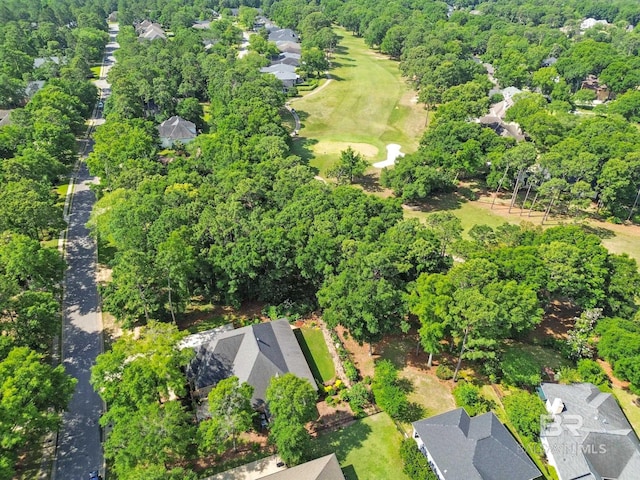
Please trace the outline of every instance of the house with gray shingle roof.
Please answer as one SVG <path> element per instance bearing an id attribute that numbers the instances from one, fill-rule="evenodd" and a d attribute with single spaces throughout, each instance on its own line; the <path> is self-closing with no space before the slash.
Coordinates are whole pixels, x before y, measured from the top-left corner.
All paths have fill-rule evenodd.
<path id="1" fill-rule="evenodd" d="M 541 473 L 533 462 L 502 423 L 490 412 L 471 418 L 462 407 L 455 410 L 413 423 L 413 437 L 422 453 L 426 456 L 432 469 L 441 480 L 531 480 L 540 477 Z"/>
<path id="2" fill-rule="evenodd" d="M 197 130 L 195 124 L 178 116 L 173 116 L 163 122 L 157 127 L 158 129 L 161 145 L 166 148 L 172 147 L 175 142 L 181 142 L 182 144 L 186 144 L 194 140 L 197 135 Z"/>
<path id="3" fill-rule="evenodd" d="M 262 480 L 344 480 L 344 476 L 337 459 L 336 454 L 332 454 L 304 463 L 300 465 L 277 472 L 260 478 Z"/>
<path id="4" fill-rule="evenodd" d="M 601 392 L 594 384 L 584 383 L 567 385 L 543 383 L 540 388 L 541 396 L 547 407 L 552 421 L 541 431 L 540 438 L 549 462 L 556 470 L 560 480 L 637 480 L 640 476 L 640 443 L 636 434 L 612 394 Z"/>
<path id="5" fill-rule="evenodd" d="M 308 380 L 316 391 L 317 385 L 298 342 L 287 319 L 279 320 L 233 329 L 228 326 L 189 336 L 185 338 L 181 346 L 194 348 L 195 356 L 187 368 L 187 376 L 195 397 L 205 401 L 209 391 L 221 380 L 235 375 L 242 382 L 246 382 L 254 387 L 252 403 L 256 409 L 262 409 L 266 406 L 265 394 L 272 378 L 289 373 Z"/>

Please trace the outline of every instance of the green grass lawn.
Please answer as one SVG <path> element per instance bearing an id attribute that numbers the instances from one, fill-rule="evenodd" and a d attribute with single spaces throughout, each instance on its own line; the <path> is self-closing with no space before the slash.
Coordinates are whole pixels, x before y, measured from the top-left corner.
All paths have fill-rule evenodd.
<path id="1" fill-rule="evenodd" d="M 347 480 L 408 480 L 407 476 L 402 472 L 402 461 L 399 454 L 400 445 L 403 437 L 398 431 L 389 417 L 386 413 L 380 413 L 357 421 L 343 429 L 319 436 L 312 443 L 313 456 L 315 458 L 335 452 Z"/>
<path id="2" fill-rule="evenodd" d="M 319 328 L 301 328 L 295 330 L 296 336 L 314 377 L 323 383 L 331 381 L 335 376 L 335 368 L 322 332 Z"/>
<path id="3" fill-rule="evenodd" d="M 373 162 L 386 158 L 386 145 L 390 143 L 401 144 L 403 152 L 408 153 L 415 151 L 424 128 L 426 113 L 421 106 L 412 101 L 416 95 L 401 77 L 397 63 L 369 49 L 362 38 L 356 37 L 342 29 L 335 29 L 336 33 L 341 36 L 340 44 L 332 59 L 331 82 L 325 86 L 316 89 L 303 97 L 291 101 L 301 118 L 302 128 L 300 132 L 301 139 L 294 143 L 294 153 L 307 158 L 314 156 L 309 163 L 319 169 L 321 174 L 337 160 L 339 153 L 350 145 L 365 155 L 368 161 Z"/>
<path id="4" fill-rule="evenodd" d="M 65 198 L 69 187 L 69 183 L 68 181 L 55 187 L 56 192 L 63 201 L 64 201 Z"/>
<path id="5" fill-rule="evenodd" d="M 91 71 L 94 76 L 94 78 L 98 78 L 100 77 L 101 65 L 97 65 L 90 68 Z"/>
<path id="6" fill-rule="evenodd" d="M 636 396 L 628 391 L 614 385 L 612 388 L 614 396 L 616 397 L 630 423 L 637 433 L 640 434 L 640 409 L 635 402 Z"/>
<path id="7" fill-rule="evenodd" d="M 468 201 L 462 197 L 456 194 L 446 194 L 429 201 L 427 205 L 422 209 L 409 210 L 405 208 L 404 215 L 405 218 L 417 218 L 423 222 L 430 214 L 440 211 L 450 211 L 460 219 L 464 230 L 463 237 L 468 238 L 466 234 L 470 228 L 477 224 L 481 224 L 488 225 L 494 228 L 499 226 L 507 222 L 517 224 L 528 219 L 526 215 L 522 217 L 516 214 L 511 217 L 506 218 L 491 212 L 491 210 L 479 205 L 475 202 Z"/>

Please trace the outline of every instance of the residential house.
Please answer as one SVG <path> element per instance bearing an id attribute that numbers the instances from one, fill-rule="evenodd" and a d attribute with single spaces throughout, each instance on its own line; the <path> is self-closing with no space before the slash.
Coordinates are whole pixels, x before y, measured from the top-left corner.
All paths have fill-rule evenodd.
<path id="1" fill-rule="evenodd" d="M 295 74 L 296 68 L 295 66 L 282 63 L 283 64 L 274 64 L 260 69 L 261 72 L 271 74 L 273 75 L 281 81 L 285 90 L 299 83 L 300 79 L 299 75 L 296 72 Z"/>
<path id="2" fill-rule="evenodd" d="M 294 467 L 288 468 L 282 462 L 274 463 L 279 460 L 276 456 L 270 457 L 247 464 L 207 478 L 206 480 L 226 480 L 242 478 L 248 480 L 346 480 L 335 455 L 335 454 L 330 454 Z"/>
<path id="3" fill-rule="evenodd" d="M 269 33 L 268 40 L 277 44 L 279 42 L 289 42 L 298 43 L 300 40 L 297 34 L 293 30 L 284 28 L 270 28 Z"/>
<path id="4" fill-rule="evenodd" d="M 560 480 L 637 480 L 640 476 L 640 443 L 636 434 L 612 394 L 601 392 L 595 385 L 588 383 L 565 385 L 550 383 L 543 383 L 538 391 L 545 402 L 552 421 L 542 431 L 540 437 L 549 463 L 554 466 Z"/>
<path id="5" fill-rule="evenodd" d="M 494 413 L 490 412 L 471 418 L 462 407 L 448 412 L 413 423 L 413 437 L 422 453 L 426 456 L 431 468 L 440 480 L 531 480 L 540 477 L 541 473 L 512 435 L 497 418 Z"/>
<path id="6" fill-rule="evenodd" d="M 161 145 L 166 148 L 170 148 L 177 142 L 181 142 L 182 144 L 186 144 L 194 140 L 197 135 L 197 130 L 195 124 L 178 116 L 173 116 L 163 122 L 158 126 L 159 136 L 161 141 Z"/>
<path id="7" fill-rule="evenodd" d="M 10 115 L 12 110 L 1 110 L 0 108 L 0 127 L 2 127 L 10 124 L 11 122 Z"/>
<path id="8" fill-rule="evenodd" d="M 287 53 L 301 54 L 301 46 L 299 43 L 291 41 L 275 41 L 276 46 L 280 52 Z"/>
<path id="9" fill-rule="evenodd" d="M 51 56 L 49 57 L 39 57 L 34 59 L 33 64 L 33 69 L 37 69 L 43 66 L 44 64 L 49 63 L 53 63 L 59 66 L 61 61 L 59 57 L 55 56 Z"/>
<path id="10" fill-rule="evenodd" d="M 549 67 L 555 65 L 557 62 L 557 58 L 552 56 L 546 58 L 541 62 L 541 66 L 544 67 Z"/>
<path id="11" fill-rule="evenodd" d="M 607 20 L 597 20 L 594 18 L 586 18 L 581 22 L 580 27 L 581 32 L 585 32 L 584 31 L 597 25 L 601 25 L 606 26 L 610 25 Z"/>
<path id="12" fill-rule="evenodd" d="M 285 52 L 283 52 L 276 58 L 271 60 L 271 65 L 279 64 L 283 64 L 290 65 L 297 67 L 300 65 L 301 58 L 301 54 Z"/>
<path id="13" fill-rule="evenodd" d="M 287 320 L 279 320 L 233 329 L 230 325 L 186 337 L 182 344 L 182 348 L 189 347 L 195 349 L 195 356 L 187 368 L 187 377 L 192 388 L 193 396 L 201 402 L 201 406 L 198 410 L 198 418 L 206 418 L 206 399 L 209 392 L 220 380 L 233 376 L 238 377 L 241 382 L 246 382 L 254 387 L 252 403 L 256 409 L 263 410 L 266 406 L 266 390 L 272 378 L 289 373 L 308 380 L 313 388 L 317 390 L 317 385 L 298 342 Z"/>
<path id="14" fill-rule="evenodd" d="M 201 30 L 206 30 L 211 28 L 211 21 L 209 20 L 196 20 L 192 26 L 192 28 L 193 28 Z"/>
<path id="15" fill-rule="evenodd" d="M 502 93 L 505 103 L 505 110 L 514 104 L 514 97 L 523 92 L 519 88 L 512 86 L 503 89 L 501 93 Z"/>
<path id="16" fill-rule="evenodd" d="M 606 85 L 600 83 L 598 78 L 594 75 L 588 75 L 586 79 L 581 83 L 581 89 L 591 90 L 595 92 L 596 96 L 596 100 L 600 102 L 605 102 L 611 98 L 611 93 Z"/>
<path id="17" fill-rule="evenodd" d="M 145 20 L 136 27 L 136 31 L 139 39 L 151 41 L 159 39 L 166 40 L 166 35 L 160 24 L 156 23 L 152 23 L 148 20 Z"/>

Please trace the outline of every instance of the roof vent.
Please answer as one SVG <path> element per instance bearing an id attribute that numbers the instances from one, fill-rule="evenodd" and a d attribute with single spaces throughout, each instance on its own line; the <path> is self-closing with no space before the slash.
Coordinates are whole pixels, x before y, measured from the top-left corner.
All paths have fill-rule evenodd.
<path id="1" fill-rule="evenodd" d="M 556 397 L 554 399 L 550 409 L 550 413 L 556 415 L 561 413 L 564 409 L 564 404 L 560 398 Z"/>

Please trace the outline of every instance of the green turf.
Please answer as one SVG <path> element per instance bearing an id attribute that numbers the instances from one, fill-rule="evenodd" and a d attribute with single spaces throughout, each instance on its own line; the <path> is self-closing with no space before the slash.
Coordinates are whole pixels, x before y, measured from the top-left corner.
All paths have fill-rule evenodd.
<path id="1" fill-rule="evenodd" d="M 404 211 L 404 218 L 417 218 L 423 221 L 431 214 L 438 211 L 449 211 L 456 215 L 461 221 L 464 231 L 463 236 L 467 238 L 466 234 L 470 228 L 477 224 L 481 224 L 488 225 L 494 228 L 499 226 L 507 222 L 517 224 L 527 220 L 527 215 L 521 216 L 516 214 L 507 218 L 494 214 L 490 209 L 484 208 L 475 202 L 471 202 L 456 194 L 445 194 L 439 197 L 429 200 L 423 209 L 413 209 Z"/>
<path id="2" fill-rule="evenodd" d="M 323 383 L 331 381 L 335 376 L 335 370 L 333 362 L 321 330 L 318 328 L 300 328 L 295 331 L 296 336 L 314 377 Z"/>
<path id="3" fill-rule="evenodd" d="M 97 65 L 90 68 L 91 71 L 95 79 L 100 77 L 101 68 L 101 65 Z"/>
<path id="4" fill-rule="evenodd" d="M 626 416 L 636 433 L 640 434 L 640 409 L 635 402 L 638 397 L 627 390 L 614 385 L 612 388 L 613 392 Z"/>
<path id="5" fill-rule="evenodd" d="M 63 201 L 67 193 L 69 187 L 69 183 L 68 181 L 56 187 L 56 192 Z"/>
<path id="6" fill-rule="evenodd" d="M 300 98 L 292 100 L 291 104 L 297 110 L 302 122 L 301 140 L 294 144 L 294 152 L 306 158 L 312 158 L 310 163 L 324 173 L 337 159 L 341 151 L 351 144 L 361 144 L 369 147 L 364 153 L 370 162 L 386 159 L 386 145 L 390 143 L 400 144 L 404 153 L 415 151 L 424 128 L 426 114 L 422 107 L 411 101 L 415 96 L 400 74 L 397 63 L 369 49 L 362 38 L 355 37 L 342 29 L 335 29 L 341 38 L 339 47 L 332 58 L 331 81 Z"/>
<path id="7" fill-rule="evenodd" d="M 408 480 L 407 476 L 402 472 L 402 462 L 399 452 L 402 436 L 386 413 L 381 413 L 357 421 L 343 429 L 319 436 L 312 442 L 313 458 L 315 458 L 335 452 L 347 480 Z"/>

